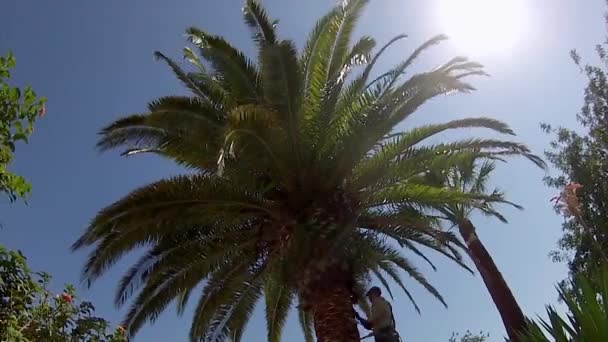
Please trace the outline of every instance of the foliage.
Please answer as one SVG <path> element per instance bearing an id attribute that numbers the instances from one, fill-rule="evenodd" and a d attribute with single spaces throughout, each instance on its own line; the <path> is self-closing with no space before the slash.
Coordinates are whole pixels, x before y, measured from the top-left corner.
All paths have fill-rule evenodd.
<path id="1" fill-rule="evenodd" d="M 344 1 L 319 20 L 301 52 L 296 51 L 294 42 L 278 38 L 275 24 L 256 1 L 249 0 L 244 7 L 244 17 L 258 49 L 257 64 L 221 37 L 190 27 L 186 32 L 192 47 L 183 49 L 189 70 L 158 51 L 155 56 L 167 64 L 192 95 L 188 96 L 166 96 L 149 103 L 147 112 L 122 118 L 102 129 L 99 149 L 126 148 L 124 156 L 153 152 L 190 169 L 190 174 L 161 180 L 134 191 L 99 212 L 73 249 L 95 246 L 82 272 L 87 280 L 94 281 L 123 256 L 137 248 L 144 247 L 147 253 L 126 273 L 117 290 L 115 303 L 122 306 L 136 294 L 124 323 L 132 335 L 147 321 L 153 321 L 175 299 L 181 314 L 194 288 L 203 283 L 202 294 L 194 311 L 190 335 L 191 341 L 226 339 L 239 340 L 258 299 L 265 297 L 269 341 L 279 341 L 286 314 L 296 303 L 307 338 L 312 338 L 310 309 L 319 293 L 329 287 L 346 287 L 358 299 L 367 281 L 374 276 L 386 285 L 389 278 L 396 282 L 419 310 L 400 274 L 404 272 L 445 304 L 440 294 L 394 245 L 398 245 L 430 262 L 423 248 L 435 250 L 463 266 L 456 236 L 439 228 L 436 219 L 427 215 L 430 209 L 442 203 L 465 203 L 486 198 L 485 194 L 469 193 L 427 184 L 423 176 L 427 171 L 447 169 L 460 159 L 476 156 L 495 158 L 508 155 L 523 155 L 538 163 L 542 163 L 522 144 L 508 140 L 471 138 L 429 145 L 427 139 L 444 131 L 473 127 L 490 129 L 499 135 L 515 135 L 506 124 L 490 118 L 471 118 L 395 131 L 394 127 L 436 96 L 475 90 L 465 79 L 484 74 L 481 65 L 459 56 L 429 71 L 411 74 L 410 66 L 422 52 L 446 39 L 441 35 L 426 42 L 395 67 L 372 80 L 373 67 L 385 50 L 406 36 L 398 36 L 375 52 L 375 40 L 366 36 L 351 44 L 352 29 L 368 0 Z"/>
<path id="2" fill-rule="evenodd" d="M 558 289 L 560 299 L 567 305 L 568 311 L 565 318 L 559 315 L 556 309 L 551 306 L 547 307 L 548 320 L 543 319 L 538 323 L 530 323 L 530 333 L 522 339 L 522 342 L 540 342 L 549 341 L 543 331 L 547 332 L 555 342 L 604 341 L 608 341 L 608 269 L 605 265 L 602 270 L 578 275 L 568 284 L 559 284 Z M 594 278 L 588 278 L 586 274 L 592 274 Z"/>
<path id="3" fill-rule="evenodd" d="M 449 340 L 449 342 L 487 342 L 489 337 L 489 333 L 479 332 L 478 334 L 474 334 L 471 332 L 467 330 L 466 333 L 461 336 L 459 333 L 453 333 Z"/>
<path id="4" fill-rule="evenodd" d="M 555 128 L 548 124 L 543 124 L 542 129 L 556 137 L 551 144 L 551 150 L 546 152 L 547 158 L 560 173 L 557 177 L 548 177 L 544 180 L 551 187 L 563 189 L 570 183 L 583 185 L 578 194 L 580 205 L 580 219 L 566 219 L 563 224 L 564 235 L 559 242 L 560 250 L 553 253 L 555 261 L 568 261 L 571 274 L 576 274 L 598 266 L 598 261 L 602 259 L 593 245 L 595 240 L 601 245 L 604 255 L 608 251 L 608 86 L 606 43 L 595 47 L 601 62 L 599 66 L 583 65 L 580 57 L 575 51 L 571 51 L 571 57 L 587 78 L 587 86 L 584 93 L 584 104 L 576 118 L 582 129 L 573 129 L 562 127 Z M 587 225 L 591 234 L 586 233 L 583 224 Z"/>
<path id="5" fill-rule="evenodd" d="M 11 86 L 8 83 L 11 69 L 15 67 L 15 58 L 10 52 L 4 57 L 0 56 L 0 192 L 6 193 L 11 201 L 21 198 L 25 198 L 30 191 L 30 185 L 23 177 L 10 172 L 7 168 L 12 161 L 16 143 L 22 141 L 27 143 L 28 137 L 33 131 L 33 123 L 38 116 L 43 116 L 45 111 L 44 104 L 46 100 L 43 98 L 37 98 L 35 93 L 29 86 L 25 86 L 22 91 L 20 88 Z"/>
<path id="6" fill-rule="evenodd" d="M 94 306 L 88 302 L 82 302 L 78 303 L 73 286 L 67 286 L 62 294 L 55 296 L 47 289 L 51 277 L 45 273 L 34 273 L 29 270 L 25 258 L 20 252 L 10 251 L 0 245 L 0 341 L 19 342 L 36 341 L 61 342 L 71 341 L 94 342 L 126 342 L 124 330 L 120 327 L 113 332 L 108 332 L 108 322 L 94 315 Z"/>

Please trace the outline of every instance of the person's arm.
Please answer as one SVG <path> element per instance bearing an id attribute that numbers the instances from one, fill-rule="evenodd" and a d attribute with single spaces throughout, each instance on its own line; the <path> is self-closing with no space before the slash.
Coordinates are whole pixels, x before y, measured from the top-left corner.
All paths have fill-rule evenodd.
<path id="1" fill-rule="evenodd" d="M 366 319 L 362 318 L 356 310 L 354 310 L 354 313 L 356 318 L 365 329 L 370 330 L 372 329 L 372 327 L 370 323 Z"/>

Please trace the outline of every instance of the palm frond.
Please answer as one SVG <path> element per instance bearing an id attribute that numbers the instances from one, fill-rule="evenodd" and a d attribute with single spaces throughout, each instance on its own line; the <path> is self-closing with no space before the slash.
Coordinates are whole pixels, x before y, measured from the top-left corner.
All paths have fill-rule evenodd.
<path id="1" fill-rule="evenodd" d="M 386 291 L 389 295 L 391 299 L 394 299 L 394 297 L 390 286 L 388 282 L 382 273 L 381 273 L 379 268 L 375 269 L 372 270 L 372 271 L 376 278 L 377 279 L 380 281 Z"/>
<path id="2" fill-rule="evenodd" d="M 190 27 L 186 31 L 191 43 L 198 47 L 200 55 L 208 61 L 216 72 L 215 77 L 223 84 L 223 88 L 233 93 L 233 98 L 238 99 L 239 104 L 254 102 L 261 97 L 262 92 L 258 82 L 259 78 L 258 71 L 255 66 L 242 52 L 238 50 L 221 37 L 209 34 L 194 27 Z"/>
<path id="3" fill-rule="evenodd" d="M 238 213 L 253 212 L 260 212 L 271 213 L 255 196 L 255 194 L 239 187 L 222 178 L 202 174 L 204 175 L 180 176 L 160 181 L 133 191 L 127 196 L 102 210 L 93 221 L 83 236 L 74 243 L 73 249 L 79 249 L 97 242 L 106 236 L 118 233 L 120 227 L 139 228 L 153 222 L 157 224 L 147 227 L 148 233 L 153 236 L 154 230 L 149 230 L 152 227 L 157 226 L 164 220 L 188 213 L 201 213 L 204 208 L 210 214 L 214 213 L 234 215 Z"/>
<path id="4" fill-rule="evenodd" d="M 337 33 L 330 55 L 327 72 L 327 84 L 330 86 L 336 84 L 343 66 L 348 62 L 349 53 L 348 49 L 352 34 L 358 18 L 360 17 L 362 11 L 369 1 L 370 0 L 350 0 L 348 1 L 344 1 L 340 9 L 340 20 L 338 24 Z"/>
<path id="5" fill-rule="evenodd" d="M 464 193 L 460 191 L 429 186 L 422 184 L 411 184 L 406 183 L 385 187 L 384 189 L 365 194 L 367 208 L 371 208 L 391 205 L 408 204 L 413 204 L 424 207 L 429 207 L 437 204 L 450 203 L 457 203 L 468 202 L 472 200 L 479 199 L 482 195 Z"/>
<path id="6" fill-rule="evenodd" d="M 288 312 L 291 307 L 293 296 L 292 289 L 278 278 L 271 275 L 265 279 L 264 294 L 266 302 L 267 341 L 272 342 L 281 342 L 281 336 Z"/>
<path id="7" fill-rule="evenodd" d="M 230 333 L 230 339 L 234 342 L 240 342 L 243 336 L 244 331 L 254 311 L 255 305 L 263 294 L 263 282 L 259 280 L 247 286 L 241 293 L 238 299 L 238 303 L 234 306 L 229 319 L 226 322 L 226 327 Z"/>
<path id="8" fill-rule="evenodd" d="M 215 123 L 214 114 L 209 110 L 204 110 L 198 111 L 189 111 L 185 109 L 181 111 L 159 111 L 141 115 L 133 115 L 118 120 L 102 129 L 100 139 L 97 145 L 101 151 L 122 147 L 127 148 L 123 155 L 131 155 L 143 152 L 152 152 L 171 159 L 182 165 L 203 170 L 214 170 L 214 164 L 220 144 L 219 135 L 221 131 L 219 126 Z"/>
<path id="9" fill-rule="evenodd" d="M 283 41 L 275 45 L 264 47 L 261 51 L 260 61 L 263 72 L 265 99 L 278 116 L 278 121 L 284 128 L 289 138 L 291 139 L 292 151 L 296 156 L 300 154 L 300 112 L 301 76 L 297 58 L 297 54 L 293 42 L 287 41 Z"/>
<path id="10" fill-rule="evenodd" d="M 313 318 L 311 313 L 305 310 L 299 305 L 298 310 L 298 316 L 299 322 L 303 332 L 305 342 L 315 342 L 314 335 L 313 322 Z"/>
<path id="11" fill-rule="evenodd" d="M 242 255 L 240 259 L 229 259 L 215 272 L 208 278 L 194 313 L 194 317 L 190 331 L 190 341 L 213 341 L 226 338 L 230 333 L 227 328 L 226 324 L 229 319 L 234 305 L 238 304 L 238 300 L 241 294 L 253 286 L 260 277 L 259 271 L 252 273 L 246 271 L 249 265 Z"/>
<path id="12" fill-rule="evenodd" d="M 223 110 L 220 110 L 211 103 L 205 101 L 198 97 L 170 96 L 166 96 L 156 99 L 148 104 L 148 110 L 151 112 L 174 112 L 191 113 L 194 115 L 202 116 L 210 120 L 213 124 L 221 126 L 225 124 L 226 114 Z"/>
<path id="13" fill-rule="evenodd" d="M 270 44 L 274 44 L 276 41 L 276 33 L 275 31 L 276 21 L 271 21 L 268 17 L 265 10 L 263 8 L 256 0 L 247 0 L 243 10 L 244 20 L 253 32 L 253 40 L 261 45 Z"/>
<path id="14" fill-rule="evenodd" d="M 446 307 L 447 307 L 447 304 L 436 288 L 431 285 L 417 270 L 414 266 L 412 266 L 408 260 L 400 256 L 398 252 L 389 250 L 384 251 L 384 253 L 386 260 L 391 262 L 399 268 L 404 271 L 415 280 L 420 284 Z"/>
<path id="15" fill-rule="evenodd" d="M 381 261 L 380 264 L 381 269 L 390 276 L 395 283 L 399 286 L 406 295 L 414 307 L 417 313 L 420 314 L 421 312 L 420 308 L 410 292 L 405 286 L 397 270 L 394 265 L 390 263 L 385 261 Z"/>
<path id="16" fill-rule="evenodd" d="M 386 77 L 391 77 L 392 81 L 391 82 L 393 85 L 398 79 L 405 71 L 419 56 L 423 52 L 427 49 L 433 46 L 438 44 L 447 39 L 447 36 L 443 35 L 437 35 L 428 40 L 416 49 L 414 51 L 407 59 L 399 64 L 390 71 L 379 76 L 374 80 L 367 85 L 368 88 L 376 83 Z"/>
<path id="17" fill-rule="evenodd" d="M 336 83 L 343 83 L 348 76 L 353 67 L 357 66 L 364 65 L 370 62 L 371 58 L 371 52 L 376 44 L 375 40 L 369 36 L 365 36 L 361 38 L 354 44 L 346 58 L 339 75 Z"/>
<path id="18" fill-rule="evenodd" d="M 381 56 L 395 43 L 403 39 L 407 38 L 407 35 L 401 34 L 394 37 L 382 47 L 379 50 L 374 56 L 363 72 L 360 78 L 356 79 L 353 83 L 355 89 L 356 89 L 355 93 L 358 94 L 371 85 L 376 82 L 368 83 L 368 79 L 374 67 Z"/>
<path id="19" fill-rule="evenodd" d="M 205 94 L 192 80 L 187 74 L 177 63 L 170 58 L 158 51 L 153 54 L 158 59 L 163 60 L 172 70 L 175 75 L 186 87 L 192 91 L 192 93 L 202 98 L 206 98 Z"/>

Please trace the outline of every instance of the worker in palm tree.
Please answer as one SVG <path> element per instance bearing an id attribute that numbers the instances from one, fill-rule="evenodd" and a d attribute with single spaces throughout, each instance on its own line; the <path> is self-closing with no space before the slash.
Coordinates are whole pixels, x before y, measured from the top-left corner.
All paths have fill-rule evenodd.
<path id="1" fill-rule="evenodd" d="M 367 292 L 367 296 L 371 304 L 371 314 L 367 319 L 363 319 L 359 314 L 355 312 L 357 318 L 365 329 L 372 330 L 376 342 L 399 342 L 400 338 L 395 327 L 395 322 L 390 303 L 383 297 L 380 288 L 374 286 Z"/>

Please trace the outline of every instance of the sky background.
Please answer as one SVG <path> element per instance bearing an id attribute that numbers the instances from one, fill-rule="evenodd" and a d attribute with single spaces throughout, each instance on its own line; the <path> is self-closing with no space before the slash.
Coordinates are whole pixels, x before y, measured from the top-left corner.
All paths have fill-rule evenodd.
<path id="1" fill-rule="evenodd" d="M 99 154 L 94 148 L 100 127 L 126 114 L 144 111 L 146 103 L 158 96 L 184 93 L 166 66 L 152 59 L 152 51 L 159 50 L 178 59 L 185 44 L 184 29 L 193 25 L 224 36 L 251 55 L 253 45 L 241 17 L 242 0 L 97 0 L 2 0 L 0 19 L 0 55 L 12 50 L 18 62 L 11 81 L 19 85 L 30 84 L 41 95 L 48 97 L 46 117 L 38 121 L 29 145 L 19 145 L 13 170 L 27 177 L 34 186 L 29 205 L 0 203 L 0 243 L 27 254 L 32 269 L 49 271 L 54 277 L 53 288 L 58 291 L 65 282 L 79 284 L 79 273 L 87 253 L 70 253 L 69 248 L 98 210 L 140 185 L 183 172 L 180 168 L 152 156 L 124 159 L 113 153 Z M 569 58 L 569 49 L 577 48 L 585 60 L 595 61 L 593 47 L 604 38 L 603 0 L 527 0 L 527 27 L 517 46 L 505 52 L 476 56 L 493 77 L 474 80 L 477 93 L 437 98 L 401 127 L 484 114 L 510 123 L 521 139 L 540 154 L 551 139 L 540 131 L 539 122 L 575 126 L 575 115 L 582 103 L 584 78 Z M 506 190 L 509 199 L 527 208 L 522 212 L 505 208 L 510 225 L 475 217 L 480 238 L 484 241 L 527 315 L 544 314 L 544 304 L 557 301 L 554 284 L 566 275 L 566 266 L 553 263 L 548 256 L 559 237 L 561 220 L 552 210 L 549 200 L 557 191 L 545 187 L 541 181 L 545 173 L 524 160 L 513 160 L 498 169 L 492 182 Z M 423 311 L 418 315 L 399 291 L 392 303 L 400 332 L 405 341 L 447 341 L 452 331 L 489 331 L 492 341 L 501 341 L 504 334 L 501 320 L 479 276 L 473 276 L 445 260 L 433 257 L 440 269 L 436 273 L 417 259 L 417 264 L 448 301 L 448 310 L 406 278 Z M 445 29 L 437 19 L 437 1 L 393 0 L 372 0 L 356 31 L 374 36 L 380 45 L 401 32 L 411 37 L 395 47 L 379 65 L 384 70 L 408 55 L 418 44 Z M 333 4 L 333 0 L 265 0 L 270 15 L 281 20 L 278 27 L 281 37 L 293 38 L 300 47 L 315 21 Z M 89 289 L 79 286 L 80 296 L 94 302 L 100 315 L 117 323 L 126 310 L 116 310 L 111 302 L 119 275 L 129 266 L 123 261 Z M 136 336 L 135 341 L 185 341 L 190 326 L 190 310 L 180 319 L 172 306 L 152 325 L 147 326 Z M 414 68 L 424 70 L 465 51 L 449 42 L 428 52 Z M 244 341 L 265 341 L 264 311 L 257 309 L 245 335 Z M 303 341 L 296 317 L 290 316 L 283 341 Z"/>

